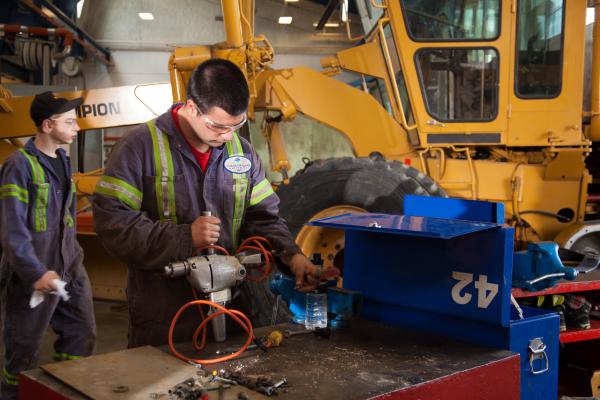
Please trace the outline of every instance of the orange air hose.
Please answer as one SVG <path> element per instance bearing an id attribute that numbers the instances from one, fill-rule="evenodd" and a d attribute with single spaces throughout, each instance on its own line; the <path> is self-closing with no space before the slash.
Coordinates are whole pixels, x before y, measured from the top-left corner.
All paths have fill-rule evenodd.
<path id="1" fill-rule="evenodd" d="M 254 336 L 252 325 L 248 317 L 240 311 L 227 309 L 219 304 L 206 300 L 194 300 L 183 305 L 176 313 L 171 323 L 168 336 L 169 346 L 173 354 L 180 359 L 187 362 L 193 362 L 199 364 L 211 364 L 226 361 L 234 358 L 243 353 L 253 340 Z M 246 341 L 239 350 L 231 354 L 225 356 L 212 359 L 194 359 L 183 355 L 176 350 L 173 341 L 173 332 L 177 321 L 182 313 L 188 308 L 194 305 L 208 305 L 221 311 L 210 315 L 203 320 L 197 329 L 194 335 L 197 337 L 198 332 L 205 329 L 208 322 L 217 316 L 225 313 L 235 320 L 248 334 Z"/>
<path id="2" fill-rule="evenodd" d="M 180 359 L 187 362 L 193 362 L 199 364 L 211 364 L 226 361 L 236 357 L 244 352 L 254 339 L 253 327 L 250 320 L 245 314 L 238 310 L 228 309 L 216 303 L 206 300 L 200 300 L 195 289 L 192 288 L 195 300 L 189 302 L 183 305 L 176 313 L 171 322 L 168 335 L 169 347 L 173 354 Z M 206 328 L 209 321 L 220 315 L 226 314 L 236 321 L 248 334 L 247 339 L 238 351 L 225 356 L 212 359 L 194 359 L 183 355 L 176 350 L 173 341 L 173 333 L 176 323 L 183 312 L 193 305 L 197 305 L 202 319 L 202 321 L 194 332 L 192 340 L 196 350 L 200 351 L 205 347 L 206 341 Z M 254 236 L 245 239 L 236 251 L 236 254 L 246 250 L 254 250 L 260 252 L 265 261 L 264 268 L 260 277 L 253 277 L 247 276 L 246 279 L 257 282 L 263 280 L 270 274 L 274 261 L 273 256 L 270 250 L 270 245 L 267 239 L 259 236 Z M 199 253 L 208 249 L 213 249 L 229 256 L 229 252 L 223 247 L 216 245 L 209 245 L 198 248 Z M 202 305 L 207 305 L 220 310 L 206 317 L 202 309 Z M 198 343 L 198 338 L 202 333 L 202 338 L 200 343 Z M 262 245 L 265 244 L 269 249 Z"/>

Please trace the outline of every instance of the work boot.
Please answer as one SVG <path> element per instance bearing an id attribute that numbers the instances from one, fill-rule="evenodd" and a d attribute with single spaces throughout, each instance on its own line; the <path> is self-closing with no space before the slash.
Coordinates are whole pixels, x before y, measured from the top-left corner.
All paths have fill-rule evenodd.
<path id="1" fill-rule="evenodd" d="M 600 319 L 600 292 L 591 292 L 591 293 L 585 295 L 586 299 L 591 303 L 590 318 Z"/>
<path id="2" fill-rule="evenodd" d="M 565 315 L 566 327 L 574 329 L 591 329 L 590 318 L 590 311 L 592 307 L 591 303 L 586 300 L 583 296 L 577 295 L 565 295 Z"/>
<path id="3" fill-rule="evenodd" d="M 547 296 L 538 296 L 544 298 L 541 305 L 542 308 L 554 311 L 559 314 L 560 322 L 560 332 L 566 331 L 567 327 L 565 319 L 565 296 L 558 294 L 555 294 Z"/>

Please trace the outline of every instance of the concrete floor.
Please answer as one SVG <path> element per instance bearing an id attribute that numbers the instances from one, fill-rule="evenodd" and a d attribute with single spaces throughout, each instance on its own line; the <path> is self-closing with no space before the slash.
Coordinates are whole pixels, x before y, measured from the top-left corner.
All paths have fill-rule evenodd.
<path id="1" fill-rule="evenodd" d="M 101 301 L 94 301 L 95 312 L 97 327 L 97 337 L 96 354 L 105 353 L 125 349 L 127 345 L 128 318 L 127 307 L 125 303 L 121 303 Z M 54 349 L 53 344 L 57 337 L 50 327 L 45 335 L 40 354 L 38 364 L 40 365 L 53 362 Z M 3 368 L 4 359 L 4 345 L 2 337 L 0 337 L 0 369 Z"/>

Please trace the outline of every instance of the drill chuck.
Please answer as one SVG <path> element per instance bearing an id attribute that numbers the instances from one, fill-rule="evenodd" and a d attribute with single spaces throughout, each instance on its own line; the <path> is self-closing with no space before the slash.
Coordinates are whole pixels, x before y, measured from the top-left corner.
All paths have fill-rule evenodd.
<path id="1" fill-rule="evenodd" d="M 190 267 L 189 263 L 185 260 L 171 263 L 164 267 L 164 276 L 169 278 L 173 278 L 182 277 L 188 275 Z"/>

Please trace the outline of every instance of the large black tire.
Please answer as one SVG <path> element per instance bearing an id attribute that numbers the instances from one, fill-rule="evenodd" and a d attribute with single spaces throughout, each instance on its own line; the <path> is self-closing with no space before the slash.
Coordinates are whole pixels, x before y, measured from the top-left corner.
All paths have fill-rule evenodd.
<path id="1" fill-rule="evenodd" d="M 430 178 L 417 170 L 397 161 L 386 161 L 382 157 L 364 158 L 352 158 L 348 157 L 321 160 L 314 162 L 293 177 L 288 185 L 280 186 L 277 193 L 281 200 L 280 215 L 287 220 L 292 234 L 295 238 L 305 222 L 309 221 L 315 214 L 327 208 L 343 205 L 352 205 L 371 212 L 377 212 L 398 214 L 403 212 L 403 203 L 405 194 L 412 194 L 434 196 L 446 196 L 445 192 Z M 255 324 L 261 326 L 269 323 L 274 302 L 274 296 L 269 290 L 266 281 L 248 285 L 246 292 L 242 294 L 253 307 L 252 316 Z M 291 313 L 283 301 L 279 305 L 276 322 L 289 321 Z"/>
<path id="2" fill-rule="evenodd" d="M 291 232 L 295 237 L 304 224 L 320 211 L 334 206 L 351 205 L 373 212 L 399 214 L 403 212 L 404 196 L 408 194 L 431 196 L 447 196 L 442 188 L 426 175 L 411 167 L 397 161 L 387 161 L 380 157 L 366 158 L 347 158 L 334 158 L 316 161 L 294 176 L 288 185 L 280 186 L 277 193 L 281 200 L 280 215 L 287 220 Z"/>

